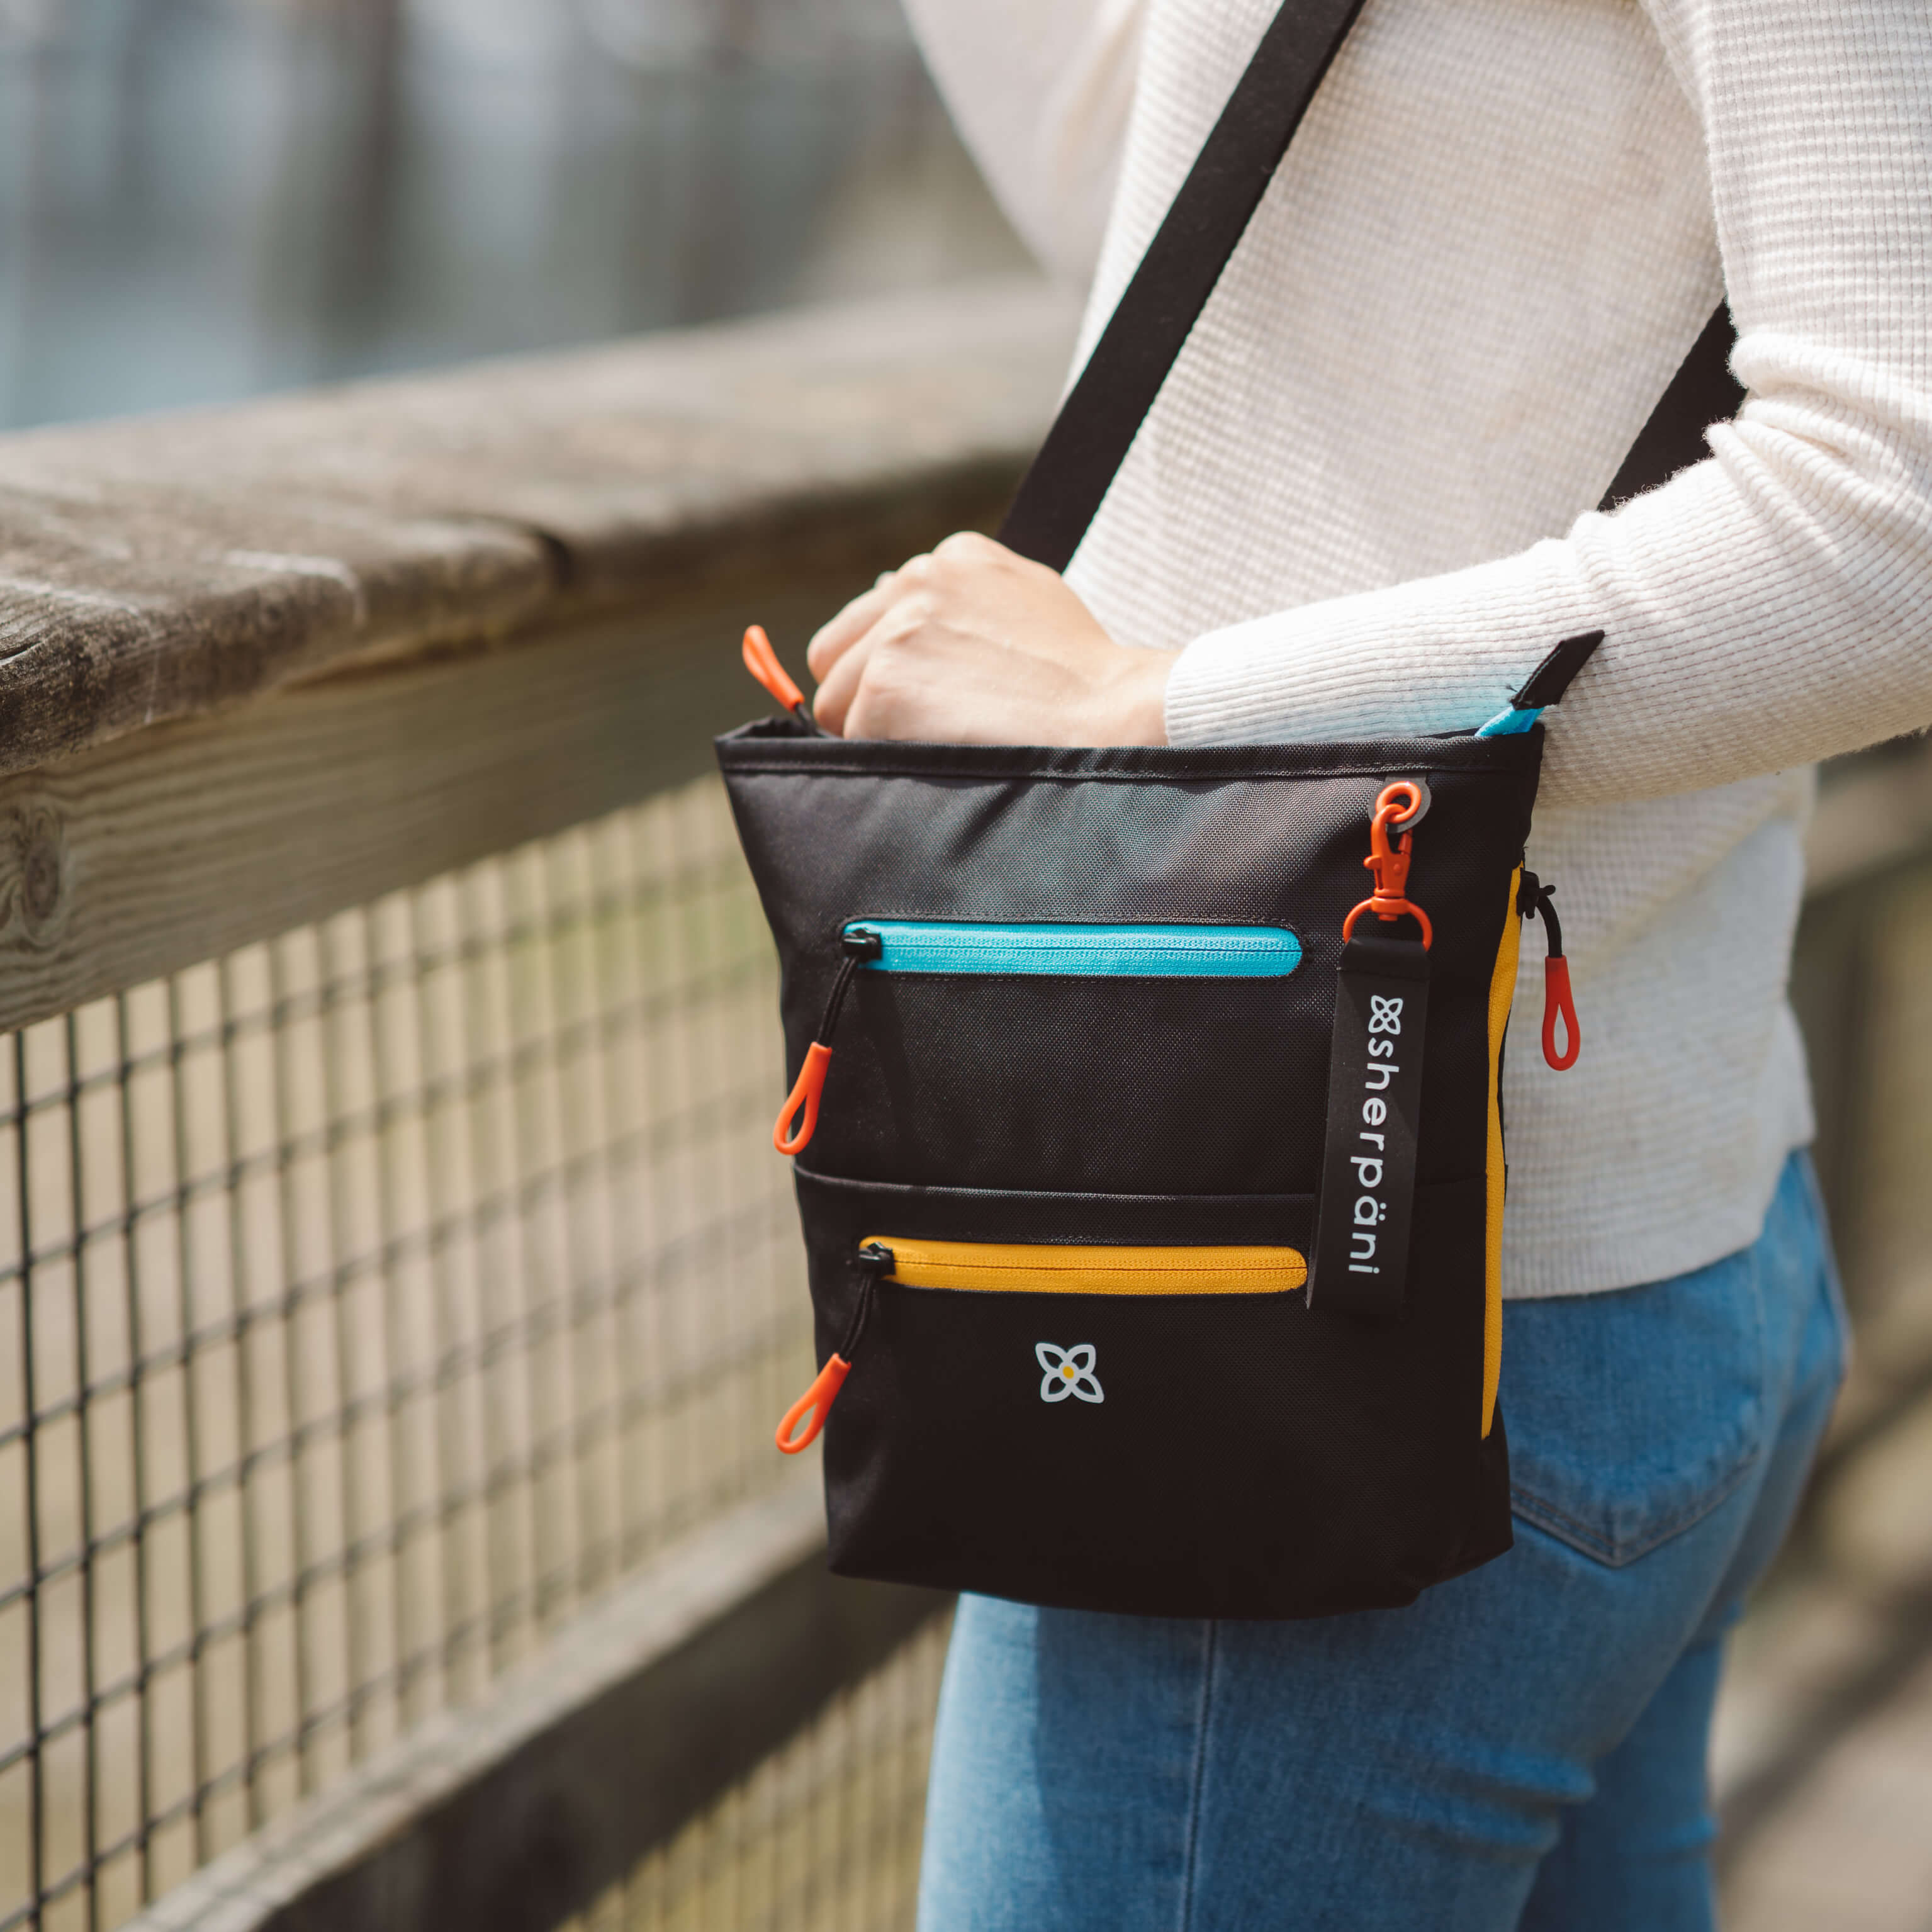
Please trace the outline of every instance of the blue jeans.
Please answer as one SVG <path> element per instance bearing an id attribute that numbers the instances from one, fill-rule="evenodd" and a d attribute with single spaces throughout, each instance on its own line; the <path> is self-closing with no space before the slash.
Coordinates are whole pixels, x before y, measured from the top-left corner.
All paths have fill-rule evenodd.
<path id="1" fill-rule="evenodd" d="M 1723 1635 L 1786 1528 L 1842 1373 L 1844 1327 L 1809 1160 L 1796 1156 L 1786 1169 L 1758 1241 L 1720 1262 L 1668 1282 L 1595 1296 L 1508 1306 L 1503 1388 L 1514 1476 L 1516 1546 L 1508 1556 L 1397 1610 L 1276 1624 L 1134 1618 L 962 1599 L 946 1667 L 934 1754 L 918 1923 L 927 1932 L 1703 1932 L 1714 1923 L 1705 1757 Z"/>

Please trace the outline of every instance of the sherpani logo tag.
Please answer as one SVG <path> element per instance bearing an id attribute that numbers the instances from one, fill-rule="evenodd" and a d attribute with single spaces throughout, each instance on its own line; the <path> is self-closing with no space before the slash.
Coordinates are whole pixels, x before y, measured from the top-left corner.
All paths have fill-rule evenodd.
<path id="1" fill-rule="evenodd" d="M 1382 1130 L 1387 1118 L 1387 1104 L 1382 1096 L 1400 1070 L 1390 1058 L 1396 1049 L 1393 1036 L 1400 1035 L 1406 995 L 1384 996 L 1370 994 L 1367 1034 L 1390 1037 L 1369 1040 L 1360 1118 L 1366 1124 L 1358 1130 L 1357 1142 L 1375 1148 L 1373 1155 L 1351 1152 L 1347 1157 L 1362 1190 L 1352 1204 L 1349 1272 L 1360 1274 L 1377 1274 L 1378 1232 L 1389 1214 L 1389 1204 L 1380 1194 L 1385 1177 L 1387 1135 Z"/>
<path id="2" fill-rule="evenodd" d="M 1043 1373 L 1040 1394 L 1042 1402 L 1060 1402 L 1071 1396 L 1084 1402 L 1097 1404 L 1104 1401 L 1103 1392 L 1094 1372 L 1097 1352 L 1094 1344 L 1080 1344 L 1066 1350 L 1044 1341 L 1035 1344 L 1036 1358 Z"/>
<path id="3" fill-rule="evenodd" d="M 1428 989 L 1426 952 L 1418 944 L 1364 935 L 1346 943 L 1337 976 L 1336 1018 L 1330 1063 L 1322 1184 L 1318 1209 L 1312 1298 L 1333 1308 L 1391 1312 L 1402 1304 L 1409 1250 Z"/>

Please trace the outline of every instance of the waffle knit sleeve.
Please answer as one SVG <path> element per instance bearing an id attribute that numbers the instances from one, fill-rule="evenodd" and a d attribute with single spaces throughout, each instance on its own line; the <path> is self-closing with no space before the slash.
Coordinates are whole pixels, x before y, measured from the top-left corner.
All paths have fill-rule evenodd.
<path id="1" fill-rule="evenodd" d="M 1643 0 L 1704 128 L 1726 282 L 1742 334 L 1734 366 L 1750 394 L 1738 422 L 1709 433 L 1710 457 L 1613 515 L 1583 514 L 1564 536 L 1474 567 L 1262 616 L 1195 638 L 1178 659 L 1167 698 L 1168 732 L 1175 743 L 1340 737 L 1468 728 L 1495 714 L 1558 637 L 1600 627 L 1607 640 L 1550 724 L 1544 796 L 1570 803 L 1664 796 L 1804 764 L 1932 724 L 1932 8 L 1922 0 Z"/>
<path id="2" fill-rule="evenodd" d="M 1146 0 L 906 0 L 906 10 L 919 44 L 951 114 L 1008 218 L 1044 266 L 1058 278 L 1083 287 L 1091 278 L 1106 223 L 1131 106 Z"/>

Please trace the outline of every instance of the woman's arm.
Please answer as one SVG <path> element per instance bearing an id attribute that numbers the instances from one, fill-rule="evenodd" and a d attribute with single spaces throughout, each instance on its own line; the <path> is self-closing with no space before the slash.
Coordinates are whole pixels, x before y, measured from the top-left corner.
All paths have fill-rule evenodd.
<path id="1" fill-rule="evenodd" d="M 1264 616 L 1197 639 L 1179 656 L 1166 692 L 1166 724 L 1176 742 L 1343 736 L 1470 726 L 1495 712 L 1558 636 L 1601 628 L 1607 641 L 1552 723 L 1544 794 L 1570 803 L 1679 793 L 1804 763 L 1932 724 L 1932 8 L 1920 0 L 1646 0 L 1704 126 L 1727 284 L 1742 334 L 1735 366 L 1750 393 L 1738 422 L 1712 432 L 1712 457 L 1612 516 L 1585 515 L 1564 538 L 1474 568 Z"/>
<path id="2" fill-rule="evenodd" d="M 914 32 L 955 121 L 1009 218 L 1043 263 L 1058 276 L 1083 285 L 1091 276 L 1107 217 L 1131 104 L 1145 0 L 905 0 Z"/>
<path id="3" fill-rule="evenodd" d="M 1574 802 L 1666 796 L 1796 765 L 1932 724 L 1932 8 L 1922 0 L 1645 0 L 1704 124 L 1728 290 L 1743 333 L 1735 366 L 1751 393 L 1738 423 L 1712 432 L 1712 456 L 1613 516 L 1584 515 L 1565 537 L 1468 570 L 1265 616 L 1197 639 L 1177 657 L 1117 646 L 1059 580 L 984 544 L 950 545 L 859 600 L 814 642 L 824 716 L 859 734 L 1094 743 L 1159 738 L 1162 682 L 1165 733 L 1176 742 L 1329 738 L 1469 728 L 1496 712 L 1557 638 L 1600 628 L 1608 640 L 1551 722 L 1544 796 Z"/>

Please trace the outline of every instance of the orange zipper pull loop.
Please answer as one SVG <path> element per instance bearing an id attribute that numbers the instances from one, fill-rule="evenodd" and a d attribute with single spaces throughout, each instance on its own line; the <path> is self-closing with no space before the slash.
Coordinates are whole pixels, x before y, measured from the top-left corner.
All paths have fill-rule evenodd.
<path id="1" fill-rule="evenodd" d="M 831 1048 L 816 1041 L 809 1046 L 804 1064 L 775 1122 L 772 1136 L 775 1150 L 787 1157 L 796 1155 L 808 1144 L 815 1130 L 824 1084 L 832 1057 Z M 788 1133 L 788 1124 L 802 1108 L 803 1118 L 794 1133 Z"/>
<path id="2" fill-rule="evenodd" d="M 1542 1049 L 1546 1062 L 1553 1070 L 1566 1071 L 1575 1063 L 1580 1050 L 1580 1034 L 1573 996 L 1567 958 L 1559 954 L 1547 957 L 1545 963 L 1546 993 L 1542 1030 Z M 1560 1054 L 1556 1044 L 1558 1016 L 1565 1027 L 1568 1046 Z"/>
<path id="3" fill-rule="evenodd" d="M 788 1408 L 775 1433 L 776 1445 L 781 1453 L 788 1455 L 799 1454 L 818 1438 L 831 1406 L 850 1372 L 850 1364 L 835 1352 L 804 1393 Z"/>
<path id="4" fill-rule="evenodd" d="M 1580 1052 L 1580 1029 L 1574 1003 L 1568 962 L 1564 952 L 1561 923 L 1553 904 L 1554 887 L 1544 884 L 1534 874 L 1525 870 L 1519 892 L 1518 909 L 1522 916 L 1540 916 L 1544 925 L 1547 947 L 1545 970 L 1545 999 L 1541 1034 L 1542 1050 L 1546 1063 L 1553 1070 L 1564 1071 L 1574 1066 Z M 1559 1050 L 1558 1040 L 1558 1020 L 1562 1023 L 1565 1045 Z"/>
<path id="5" fill-rule="evenodd" d="M 782 1454 L 796 1455 L 810 1446 L 821 1432 L 832 1404 L 849 1375 L 866 1328 L 878 1282 L 895 1264 L 891 1250 L 870 1242 L 860 1250 L 857 1259 L 865 1274 L 859 1300 L 846 1335 L 805 1392 L 788 1408 L 775 1433 L 776 1446 Z"/>
<path id="6" fill-rule="evenodd" d="M 1383 922 L 1391 923 L 1405 915 L 1414 918 L 1420 927 L 1425 951 L 1432 944 L 1432 926 L 1426 913 L 1406 896 L 1414 827 L 1428 810 L 1431 799 L 1426 782 L 1403 779 L 1385 786 L 1378 796 L 1371 818 L 1370 855 L 1364 862 L 1376 882 L 1370 898 L 1353 908 L 1344 920 L 1341 933 L 1345 943 L 1352 938 L 1355 923 L 1364 913 L 1372 913 Z M 1391 826 L 1400 833 L 1400 843 L 1392 845 L 1389 835 Z"/>
<path id="7" fill-rule="evenodd" d="M 802 1069 L 774 1124 L 772 1137 L 775 1150 L 788 1157 L 798 1154 L 810 1142 L 817 1126 L 821 1098 L 832 1055 L 830 1042 L 854 973 L 868 961 L 878 958 L 883 952 L 883 940 L 878 933 L 861 926 L 844 932 L 840 940 L 844 956 L 815 1039 L 809 1046 Z M 802 1109 L 802 1116 L 794 1132 L 789 1126 Z"/>
<path id="8" fill-rule="evenodd" d="M 746 668 L 776 700 L 814 736 L 828 736 L 816 722 L 799 687 L 785 671 L 763 626 L 754 624 L 744 634 L 741 652 Z"/>

